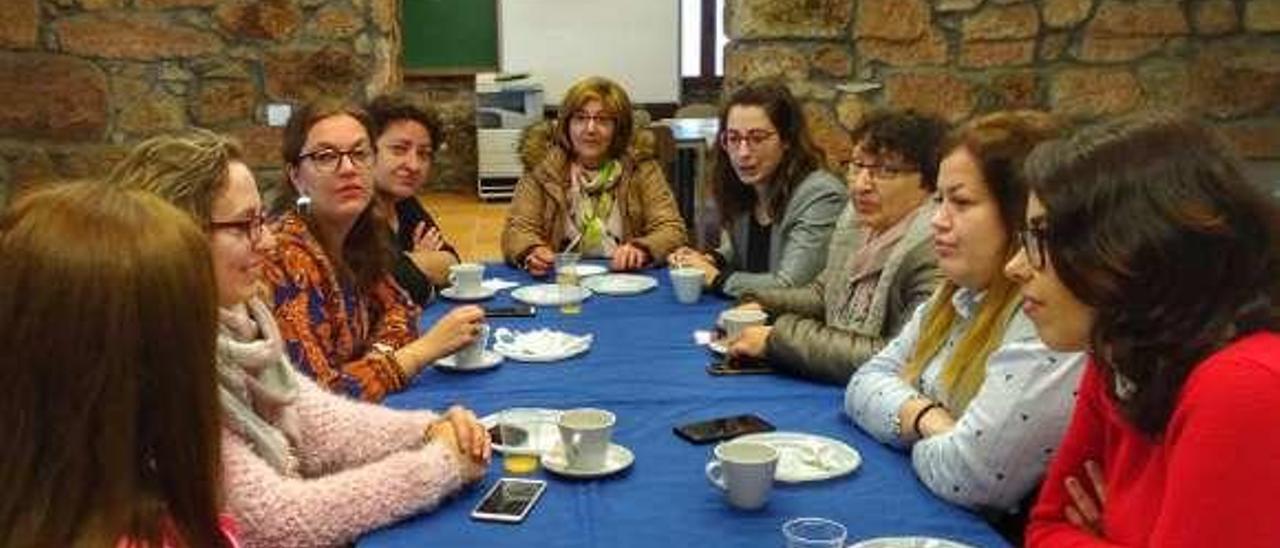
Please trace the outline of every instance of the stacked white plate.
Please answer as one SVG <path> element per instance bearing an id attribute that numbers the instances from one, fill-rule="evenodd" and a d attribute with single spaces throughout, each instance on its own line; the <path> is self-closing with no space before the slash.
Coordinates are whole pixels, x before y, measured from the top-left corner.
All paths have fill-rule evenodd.
<path id="1" fill-rule="evenodd" d="M 503 327 L 494 331 L 494 339 L 493 350 L 510 359 L 528 362 L 550 362 L 562 360 L 578 355 L 589 349 L 593 341 L 593 335 L 576 335 L 549 329 L 540 329 L 524 332 L 513 330 Z"/>

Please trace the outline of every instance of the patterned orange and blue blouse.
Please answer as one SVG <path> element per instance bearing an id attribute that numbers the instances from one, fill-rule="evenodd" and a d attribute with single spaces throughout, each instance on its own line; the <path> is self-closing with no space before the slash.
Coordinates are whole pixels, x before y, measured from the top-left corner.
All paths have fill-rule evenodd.
<path id="1" fill-rule="evenodd" d="M 389 393 L 403 389 L 408 382 L 401 367 L 390 357 L 374 348 L 375 343 L 397 349 L 416 339 L 420 311 L 389 274 L 365 294 L 358 293 L 353 282 L 341 280 L 319 242 L 296 212 L 287 212 L 271 226 L 277 241 L 264 260 L 263 278 L 271 287 L 273 310 L 289 355 L 296 367 L 331 391 L 367 401 L 381 401 Z"/>

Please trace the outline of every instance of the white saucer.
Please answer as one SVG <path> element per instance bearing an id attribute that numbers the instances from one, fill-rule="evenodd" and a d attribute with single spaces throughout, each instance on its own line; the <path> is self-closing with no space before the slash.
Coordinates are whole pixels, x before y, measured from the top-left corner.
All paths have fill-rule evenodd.
<path id="1" fill-rule="evenodd" d="M 590 276 L 594 276 L 608 272 L 608 268 L 602 265 L 596 264 L 580 264 L 575 265 L 574 270 L 580 279 Z"/>
<path id="2" fill-rule="evenodd" d="M 779 451 L 780 457 L 775 473 L 775 480 L 786 483 L 794 483 L 825 480 L 849 474 L 856 470 L 861 464 L 861 456 L 857 451 L 842 441 L 823 436 L 799 432 L 778 431 L 740 436 L 727 443 L 748 442 L 757 442 L 772 446 Z"/>
<path id="3" fill-rule="evenodd" d="M 434 362 L 435 367 L 442 370 L 459 371 L 477 371 L 490 369 L 495 367 L 503 361 L 503 355 L 493 350 L 486 349 L 483 353 L 482 359 L 480 363 L 466 367 L 461 367 L 456 364 L 456 354 L 450 355 L 439 359 Z"/>
<path id="4" fill-rule="evenodd" d="M 466 301 L 477 301 L 487 299 L 493 297 L 498 290 L 495 289 L 482 286 L 479 291 L 461 294 L 458 294 L 456 287 L 451 286 L 440 290 L 440 295 L 451 300 Z"/>
<path id="5" fill-rule="evenodd" d="M 616 273 L 612 274 L 605 274 L 584 278 L 580 284 L 596 293 L 618 296 L 636 295 L 651 290 L 659 284 L 656 279 L 651 276 L 639 274 Z"/>
<path id="6" fill-rule="evenodd" d="M 944 539 L 929 537 L 881 537 L 861 541 L 849 546 L 849 548 L 973 548 L 969 545 Z"/>
<path id="7" fill-rule="evenodd" d="M 569 467 L 565 455 L 563 445 L 557 443 L 551 450 L 544 452 L 541 457 L 541 465 L 553 473 L 570 477 L 581 478 L 591 478 L 607 476 L 624 470 L 632 465 L 635 459 L 633 453 L 625 447 L 615 443 L 611 443 L 607 452 L 605 465 L 601 469 L 588 470 Z"/>
<path id="8" fill-rule="evenodd" d="M 547 284 L 528 285 L 515 289 L 510 293 L 513 298 L 527 304 L 538 306 L 557 306 L 580 302 L 593 295 L 591 291 L 581 286 L 562 286 L 552 283 Z"/>

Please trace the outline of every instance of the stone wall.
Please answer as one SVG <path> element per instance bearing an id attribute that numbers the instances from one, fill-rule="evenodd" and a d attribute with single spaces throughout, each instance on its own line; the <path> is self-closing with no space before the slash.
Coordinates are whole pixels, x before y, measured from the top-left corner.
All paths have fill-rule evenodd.
<path id="1" fill-rule="evenodd" d="M 818 143 L 835 158 L 848 154 L 851 147 L 847 133 L 867 109 L 877 106 L 910 107 L 936 112 L 955 122 L 985 111 L 1024 107 L 1047 109 L 1075 121 L 1096 120 L 1144 108 L 1182 109 L 1196 112 L 1218 123 L 1248 158 L 1280 158 L 1280 0 L 728 0 L 725 18 L 731 41 L 726 50 L 726 88 L 731 89 L 754 77 L 783 77 L 802 99 Z"/>
<path id="2" fill-rule="evenodd" d="M 359 101 L 400 81 L 398 0 L 7 0 L 0 22 L 0 95 L 7 102 L 0 112 L 0 202 L 13 185 L 103 174 L 134 142 L 160 132 L 196 125 L 235 135 L 243 141 L 256 173 L 266 184 L 279 179 L 280 128 L 265 126 L 265 106 L 269 103 L 298 103 L 322 94 L 348 96 Z"/>

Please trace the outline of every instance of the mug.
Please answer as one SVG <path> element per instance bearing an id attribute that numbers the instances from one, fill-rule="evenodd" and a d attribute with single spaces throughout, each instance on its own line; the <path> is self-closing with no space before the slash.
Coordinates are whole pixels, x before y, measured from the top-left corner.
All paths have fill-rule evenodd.
<path id="1" fill-rule="evenodd" d="M 721 443 L 714 450 L 715 459 L 707 464 L 705 471 L 709 480 L 726 493 L 729 503 L 734 507 L 746 510 L 755 510 L 763 507 L 767 502 L 774 480 L 774 476 L 780 456 L 778 450 L 767 444 L 746 441 Z"/>
<path id="2" fill-rule="evenodd" d="M 725 331 L 726 335 L 726 340 L 732 340 L 738 337 L 744 328 L 759 325 L 763 325 L 767 318 L 767 313 L 761 310 L 747 309 L 731 309 L 724 312 L 720 315 L 721 324 Z"/>
<path id="3" fill-rule="evenodd" d="M 484 361 L 484 354 L 488 341 L 490 333 L 490 326 L 487 324 L 481 324 L 480 331 L 474 341 L 458 350 L 455 354 L 455 366 L 463 369 L 483 365 Z"/>
<path id="4" fill-rule="evenodd" d="M 581 470 L 599 470 L 604 468 L 610 443 L 612 431 L 616 418 L 614 414 L 606 410 L 586 408 L 564 411 L 559 418 L 558 425 L 567 463 L 569 468 Z"/>
<path id="5" fill-rule="evenodd" d="M 484 264 L 474 263 L 461 263 L 450 266 L 449 271 L 449 279 L 455 291 L 459 295 L 473 295 L 481 293 L 483 290 L 482 282 L 485 268 Z"/>
<path id="6" fill-rule="evenodd" d="M 692 304 L 698 302 L 703 289 L 704 275 L 702 271 L 696 268 L 688 267 L 671 268 L 669 272 L 677 302 L 684 304 Z"/>

